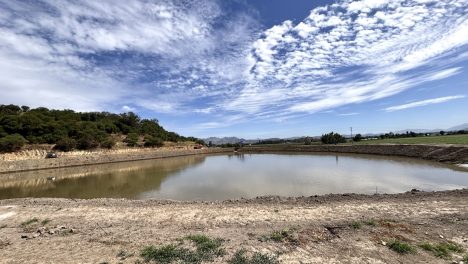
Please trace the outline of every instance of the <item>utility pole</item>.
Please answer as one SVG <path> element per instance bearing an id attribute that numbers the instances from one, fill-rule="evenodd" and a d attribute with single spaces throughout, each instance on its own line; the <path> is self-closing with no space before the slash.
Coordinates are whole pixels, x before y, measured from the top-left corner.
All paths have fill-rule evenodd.
<path id="1" fill-rule="evenodd" d="M 351 135 L 351 142 L 353 145 L 353 132 L 352 127 L 350 127 Z"/>

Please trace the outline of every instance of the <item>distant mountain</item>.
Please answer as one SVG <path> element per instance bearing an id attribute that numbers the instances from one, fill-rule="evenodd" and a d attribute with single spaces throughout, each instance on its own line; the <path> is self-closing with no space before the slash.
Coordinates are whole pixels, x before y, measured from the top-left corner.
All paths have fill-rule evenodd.
<path id="1" fill-rule="evenodd" d="M 449 128 L 449 129 L 446 130 L 448 131 L 453 131 L 464 130 L 468 130 L 468 123 L 465 123 L 463 124 Z"/>
<path id="2" fill-rule="evenodd" d="M 221 137 L 223 138 L 215 137 L 211 137 L 203 139 L 205 143 L 209 144 L 208 143 L 210 142 L 215 145 L 230 144 L 234 144 L 239 143 L 247 141 L 246 140 L 242 138 L 232 137 Z"/>

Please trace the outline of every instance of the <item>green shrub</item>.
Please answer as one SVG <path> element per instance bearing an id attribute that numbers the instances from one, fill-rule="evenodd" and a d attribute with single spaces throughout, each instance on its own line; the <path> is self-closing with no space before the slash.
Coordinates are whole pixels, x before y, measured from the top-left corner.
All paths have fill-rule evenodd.
<path id="1" fill-rule="evenodd" d="M 66 152 L 70 151 L 76 148 L 77 143 L 76 140 L 66 137 L 67 138 L 63 138 L 58 141 L 57 142 L 54 147 L 54 150 L 58 150 Z"/>
<path id="2" fill-rule="evenodd" d="M 127 146 L 131 146 L 132 147 L 137 145 L 138 141 L 138 134 L 134 133 L 129 133 L 126 138 L 125 141 L 127 144 Z"/>
<path id="3" fill-rule="evenodd" d="M 100 145 L 102 148 L 111 149 L 115 146 L 116 143 L 114 139 L 110 137 L 106 138 L 102 141 Z"/>
<path id="4" fill-rule="evenodd" d="M 244 254 L 246 254 L 246 250 L 244 249 L 240 249 L 242 250 L 237 251 L 233 256 L 228 262 L 228 263 L 233 264 L 279 264 L 279 262 L 276 256 L 268 255 L 269 254 L 254 253 L 251 258 L 248 257 Z"/>
<path id="5" fill-rule="evenodd" d="M 417 251 L 412 246 L 407 243 L 397 240 L 393 240 L 388 243 L 387 246 L 394 251 L 401 254 L 414 253 Z"/>
<path id="6" fill-rule="evenodd" d="M 159 138 L 150 136 L 146 136 L 144 146 L 147 147 L 162 147 L 163 145 L 163 141 Z"/>
<path id="7" fill-rule="evenodd" d="M 419 247 L 425 250 L 433 253 L 433 255 L 441 258 L 450 259 L 451 257 L 451 252 L 462 253 L 464 252 L 464 248 L 459 245 L 452 242 L 444 242 L 436 244 L 433 244 L 426 242 L 421 244 L 420 243 Z"/>
<path id="8" fill-rule="evenodd" d="M 89 135 L 82 135 L 82 137 L 78 139 L 77 144 L 77 148 L 81 150 L 85 150 L 97 148 L 99 145 L 99 144 L 95 138 L 93 136 Z"/>
<path id="9" fill-rule="evenodd" d="M 2 138 L 0 138 L 0 152 L 12 152 L 20 150 L 27 142 L 25 138 L 22 136 L 18 134 L 14 134 L 12 135 L 8 135 Z"/>

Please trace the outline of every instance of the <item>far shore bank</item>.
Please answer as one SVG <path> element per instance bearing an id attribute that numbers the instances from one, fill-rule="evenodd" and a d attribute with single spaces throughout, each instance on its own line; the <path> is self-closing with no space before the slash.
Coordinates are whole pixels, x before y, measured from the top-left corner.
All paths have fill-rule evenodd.
<path id="1" fill-rule="evenodd" d="M 98 151 L 91 151 L 71 153 L 58 153 L 59 158 L 45 159 L 45 152 L 38 151 L 32 159 L 28 153 L 22 154 L 20 152 L 14 160 L 0 159 L 0 173 L 18 172 L 23 171 L 91 165 L 163 158 L 192 155 L 206 154 L 233 153 L 233 148 L 175 149 L 142 149 L 137 149 Z M 280 144 L 264 146 L 262 145 L 246 146 L 242 147 L 239 151 L 241 153 L 269 153 L 282 152 L 315 153 L 332 153 L 363 154 L 408 157 L 429 160 L 446 163 L 463 165 L 468 163 L 468 146 L 464 145 L 431 145 L 389 144 L 367 145 L 309 145 Z"/>
<path id="2" fill-rule="evenodd" d="M 101 164 L 154 159 L 174 157 L 193 155 L 212 154 L 219 153 L 232 152 L 232 149 L 224 148 L 187 149 L 135 149 L 107 151 L 83 151 L 70 154 L 66 153 L 58 153 L 58 158 L 45 159 L 45 151 L 40 159 L 36 157 L 31 159 L 19 157 L 15 160 L 0 160 L 0 173 L 6 173 L 46 169 L 72 167 L 88 165 L 96 165 Z"/>
<path id="3" fill-rule="evenodd" d="M 311 153 L 315 152 L 320 153 L 338 153 L 361 154 L 379 155 L 386 156 L 395 156 L 417 158 L 452 164 L 464 164 L 468 163 L 468 145 L 437 145 L 415 144 L 391 144 L 359 145 L 305 145 L 283 144 L 263 146 L 261 145 L 246 146 L 241 149 L 241 152 L 250 153 L 284 152 L 292 152 Z"/>

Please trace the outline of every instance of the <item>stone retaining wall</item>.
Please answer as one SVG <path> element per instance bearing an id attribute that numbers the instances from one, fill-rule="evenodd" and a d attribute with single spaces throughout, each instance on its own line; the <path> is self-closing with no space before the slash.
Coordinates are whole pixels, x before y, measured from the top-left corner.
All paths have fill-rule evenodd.
<path id="1" fill-rule="evenodd" d="M 42 169 L 67 167 L 87 165 L 109 163 L 128 161 L 145 160 L 150 159 L 171 157 L 191 155 L 232 152 L 232 149 L 214 148 L 202 149 L 162 151 L 158 150 L 150 151 L 146 150 L 139 152 L 138 151 L 130 153 L 94 153 L 90 152 L 86 155 L 76 156 L 61 156 L 60 153 L 58 158 L 48 159 L 34 159 L 24 160 L 4 161 L 0 161 L 0 173 L 23 171 Z"/>
<path id="2" fill-rule="evenodd" d="M 241 149 L 242 152 L 254 152 L 258 153 L 267 152 L 328 152 L 343 153 L 366 154 L 380 155 L 397 156 L 412 157 L 449 163 L 468 163 L 468 146 L 442 145 L 289 145 L 285 144 L 283 145 L 257 146 L 247 146 Z"/>

